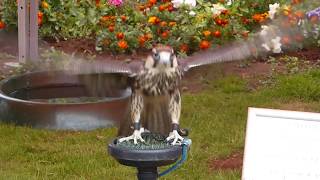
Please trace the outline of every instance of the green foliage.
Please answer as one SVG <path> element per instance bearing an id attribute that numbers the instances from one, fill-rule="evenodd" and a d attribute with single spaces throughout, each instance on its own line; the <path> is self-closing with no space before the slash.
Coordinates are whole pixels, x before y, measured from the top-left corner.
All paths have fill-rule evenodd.
<path id="1" fill-rule="evenodd" d="M 150 49 L 153 44 L 159 43 L 166 44 L 171 46 L 180 53 L 189 53 L 203 49 L 216 46 L 235 39 L 246 39 L 253 31 L 259 27 L 261 23 L 268 23 L 269 21 L 266 15 L 269 8 L 269 4 L 276 3 L 283 5 L 289 2 L 285 0 L 269 0 L 265 1 L 261 0 L 235 1 L 229 6 L 226 1 L 211 0 L 211 1 L 198 0 L 196 7 L 183 6 L 178 8 L 173 8 L 173 4 L 169 1 L 159 1 L 155 4 L 149 3 L 145 1 L 124 1 L 123 5 L 118 7 L 109 4 L 107 0 L 92 1 L 84 0 L 72 0 L 68 1 L 60 0 L 41 0 L 41 4 L 38 19 L 40 27 L 40 33 L 42 37 L 49 37 L 54 39 L 85 38 L 92 38 L 97 40 L 97 50 L 107 50 L 117 52 L 132 52 L 142 48 Z M 0 20 L 3 19 L 9 28 L 15 28 L 17 25 L 17 8 L 16 1 L 10 0 L 2 0 L 0 7 Z M 292 8 L 292 14 L 288 15 L 288 21 L 296 20 L 294 13 L 300 9 L 305 10 L 315 7 L 320 4 L 318 2 L 295 4 Z M 213 4 L 219 4 L 227 9 L 221 15 L 214 15 L 212 11 Z M 255 20 L 254 15 L 263 15 L 263 21 Z M 319 40 L 313 33 L 309 38 L 314 40 L 307 42 L 314 42 Z M 315 31 L 315 27 L 306 27 L 310 32 Z M 122 37 L 117 36 L 119 33 L 123 33 Z M 205 41 L 205 45 L 201 45 Z"/>
<path id="2" fill-rule="evenodd" d="M 148 5 L 148 3 L 132 1 L 125 1 L 124 5 L 117 7 L 108 4 L 106 0 L 97 1 L 79 0 L 64 1 L 62 0 L 45 0 L 41 3 L 46 3 L 46 7 L 42 4 L 39 12 L 44 14 L 39 16 L 40 32 L 41 36 L 57 39 L 80 38 L 93 38 L 97 40 L 97 50 L 108 50 L 122 52 L 133 51 L 139 48 L 151 48 L 154 43 L 161 43 L 170 45 L 179 51 L 184 51 L 181 46 L 185 46 L 188 52 L 200 50 L 199 43 L 204 40 L 209 41 L 212 46 L 216 46 L 230 40 L 237 38 L 242 38 L 242 33 L 250 31 L 257 24 L 251 20 L 248 24 L 243 24 L 243 18 L 251 19 L 251 17 L 254 13 L 267 10 L 268 7 L 266 3 L 261 4 L 256 11 L 247 4 L 235 1 L 231 6 L 225 6 L 228 10 L 227 14 L 217 17 L 213 17 L 211 9 L 213 2 L 199 1 L 196 7 L 192 9 L 186 6 L 174 10 L 170 2 L 166 3 L 160 2 L 154 5 Z M 2 4 L 3 8 L 0 12 L 7 25 L 12 28 L 17 26 L 17 18 L 16 1 L 8 0 L 4 0 Z M 208 31 L 212 32 L 219 31 L 222 37 L 214 37 L 214 35 L 204 36 L 203 31 Z M 128 48 L 123 48 L 119 47 L 118 43 L 120 39 L 126 41 Z M 217 18 L 227 21 L 226 25 L 220 25 L 215 21 Z M 149 22 L 150 17 L 157 17 L 159 21 L 155 24 Z M 117 33 L 124 33 L 124 38 L 117 38 Z M 162 6 L 166 8 L 163 10 L 158 9 Z M 195 15 L 190 15 L 191 11 L 195 12 Z M 110 25 L 114 30 L 110 31 Z M 170 25 L 170 22 L 177 25 Z M 145 38 L 146 34 L 150 37 Z M 170 6 L 172 10 L 168 10 Z"/>

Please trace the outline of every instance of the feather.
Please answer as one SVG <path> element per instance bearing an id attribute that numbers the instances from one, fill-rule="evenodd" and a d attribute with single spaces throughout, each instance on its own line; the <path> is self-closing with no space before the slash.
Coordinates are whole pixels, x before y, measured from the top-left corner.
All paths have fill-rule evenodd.
<path id="1" fill-rule="evenodd" d="M 213 49 L 196 53 L 193 55 L 185 58 L 179 59 L 179 65 L 182 70 L 186 72 L 187 71 L 192 68 L 200 66 L 205 65 L 216 63 L 232 61 L 241 60 L 248 58 L 254 55 L 254 51 L 252 50 L 255 50 L 254 43 L 252 42 L 247 41 L 245 42 L 238 42 L 231 44 L 230 44 Z"/>
<path id="2" fill-rule="evenodd" d="M 67 72 L 74 74 L 94 74 L 113 73 L 117 73 L 126 74 L 131 77 L 136 75 L 139 71 L 140 72 L 143 67 L 143 62 L 141 61 L 133 61 L 129 62 L 114 60 L 96 60 L 92 61 L 80 59 L 72 59 L 64 63 L 62 69 Z"/>
<path id="3" fill-rule="evenodd" d="M 168 109 L 169 101 L 169 96 L 144 96 L 144 109 L 140 120 L 141 124 L 141 128 L 142 127 L 152 132 L 159 133 L 167 137 L 171 129 L 171 119 L 169 115 L 169 107 Z M 129 117 L 120 122 L 120 127 L 118 132 L 118 136 L 127 136 L 132 134 L 133 129 L 131 128 L 132 124 L 132 122 L 128 115 L 127 117 Z M 128 111 L 125 113 L 129 113 L 129 109 Z"/>

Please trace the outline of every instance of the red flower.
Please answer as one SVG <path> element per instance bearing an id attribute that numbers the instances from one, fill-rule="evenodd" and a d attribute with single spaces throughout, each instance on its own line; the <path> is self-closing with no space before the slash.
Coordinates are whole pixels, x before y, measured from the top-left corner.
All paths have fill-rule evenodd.
<path id="1" fill-rule="evenodd" d="M 0 21 L 0 29 L 4 29 L 6 26 L 4 22 L 2 21 Z"/>
<path id="2" fill-rule="evenodd" d="M 164 39 L 168 38 L 169 34 L 169 31 L 165 31 L 161 33 L 161 37 Z"/>
<path id="3" fill-rule="evenodd" d="M 200 49 L 204 50 L 209 48 L 211 45 L 209 41 L 203 40 L 202 40 L 199 45 Z"/>
<path id="4" fill-rule="evenodd" d="M 213 36 L 217 38 L 220 38 L 221 37 L 221 33 L 218 29 L 217 31 L 213 32 Z"/>
<path id="5" fill-rule="evenodd" d="M 108 28 L 109 32 L 114 32 L 115 28 L 115 27 L 110 25 Z"/>
<path id="6" fill-rule="evenodd" d="M 124 38 L 125 34 L 124 36 L 124 33 L 120 32 L 118 33 L 117 33 L 116 37 L 118 38 L 116 39 L 120 39 L 119 40 Z"/>
<path id="7" fill-rule="evenodd" d="M 182 44 L 180 47 L 180 51 L 183 52 L 188 52 L 189 48 L 187 44 Z"/>

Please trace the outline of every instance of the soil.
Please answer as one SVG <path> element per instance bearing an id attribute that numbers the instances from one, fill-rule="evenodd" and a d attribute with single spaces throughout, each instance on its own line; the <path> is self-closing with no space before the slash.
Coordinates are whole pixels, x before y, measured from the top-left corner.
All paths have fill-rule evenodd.
<path id="1" fill-rule="evenodd" d="M 240 170 L 242 169 L 243 159 L 243 153 L 241 152 L 237 152 L 233 153 L 229 156 L 225 158 L 218 159 L 214 159 L 209 161 L 209 166 L 210 170 L 218 171 L 221 170 Z"/>

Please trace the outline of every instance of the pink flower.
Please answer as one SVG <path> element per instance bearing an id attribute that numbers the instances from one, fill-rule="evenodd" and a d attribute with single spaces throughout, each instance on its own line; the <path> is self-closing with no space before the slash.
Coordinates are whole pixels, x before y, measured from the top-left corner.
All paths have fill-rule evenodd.
<path id="1" fill-rule="evenodd" d="M 118 6 L 122 5 L 123 1 L 121 0 L 109 0 L 109 3 L 113 5 Z"/>

